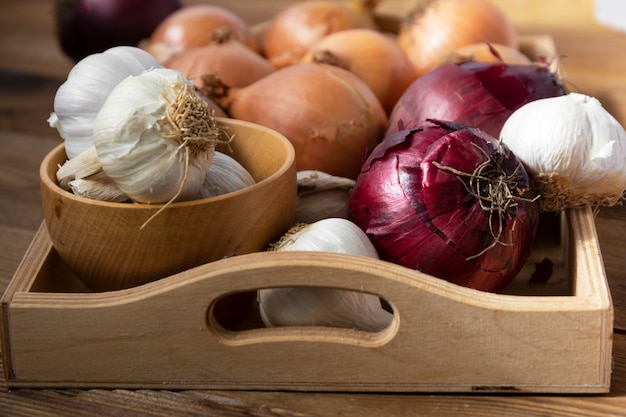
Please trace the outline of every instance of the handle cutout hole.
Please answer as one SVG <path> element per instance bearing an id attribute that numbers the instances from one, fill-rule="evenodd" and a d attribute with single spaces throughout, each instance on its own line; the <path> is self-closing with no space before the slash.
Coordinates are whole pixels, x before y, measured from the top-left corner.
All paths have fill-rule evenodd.
<path id="1" fill-rule="evenodd" d="M 342 289 L 308 286 L 283 288 L 268 288 L 228 294 L 221 297 L 210 306 L 207 313 L 207 325 L 225 344 L 236 345 L 273 341 L 323 341 L 373 346 L 381 345 L 392 339 L 396 332 L 399 322 L 398 314 L 392 303 L 375 294 Z"/>

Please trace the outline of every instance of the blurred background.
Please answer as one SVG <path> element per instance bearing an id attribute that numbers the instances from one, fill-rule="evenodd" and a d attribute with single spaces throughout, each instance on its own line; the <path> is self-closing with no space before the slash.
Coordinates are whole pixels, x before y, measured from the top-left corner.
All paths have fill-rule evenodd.
<path id="1" fill-rule="evenodd" d="M 596 16 L 595 7 L 601 7 L 606 20 L 607 15 L 613 22 L 626 21 L 626 0 L 517 0 L 491 0 L 502 9 L 518 28 L 520 34 L 552 35 L 570 83 L 586 93 L 598 97 L 610 108 L 621 121 L 626 121 L 626 108 L 619 108 L 614 96 L 626 94 L 626 86 L 622 85 L 620 77 L 626 72 L 626 55 L 621 53 L 626 48 L 626 34 L 599 22 Z M 57 40 L 54 14 L 55 0 L 36 0 L 22 1 L 0 0 L 0 92 L 10 87 L 12 72 L 45 77 L 53 82 L 63 80 L 74 62 L 62 52 Z M 235 0 L 181 0 L 181 4 L 186 5 L 204 2 L 223 6 L 235 12 L 251 25 L 266 20 L 294 0 L 257 0 L 253 1 Z M 384 0 L 378 10 L 382 13 L 398 14 L 412 9 L 421 0 Z M 606 12 L 608 7 L 617 7 L 618 13 Z M 615 51 L 607 61 L 608 50 Z M 38 123 L 45 124 L 44 117 Z"/>

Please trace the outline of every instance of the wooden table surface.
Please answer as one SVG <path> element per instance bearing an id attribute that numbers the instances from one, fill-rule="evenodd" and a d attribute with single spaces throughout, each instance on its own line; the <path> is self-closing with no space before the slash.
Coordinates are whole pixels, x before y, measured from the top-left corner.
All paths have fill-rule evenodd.
<path id="1" fill-rule="evenodd" d="M 179 416 L 215 415 L 220 416 L 390 416 L 394 415 L 517 416 L 607 416 L 626 415 L 626 219 L 626 207 L 602 209 L 597 218 L 598 235 L 615 308 L 612 387 L 610 393 L 603 395 L 473 395 L 302 393 L 279 392 L 112 390 L 8 389 L 0 380 L 0 416 Z M 0 292 L 4 291 L 42 220 L 38 183 L 38 166 L 44 155 L 61 141 L 55 132 L 47 126 L 46 119 L 51 111 L 55 91 L 64 80 L 72 64 L 61 52 L 55 40 L 51 0 L 0 1 Z M 508 13 L 522 34 L 548 34 L 553 36 L 566 71 L 566 81 L 571 89 L 595 96 L 625 125 L 626 118 L 626 35 L 599 25 L 593 19 L 591 0 L 494 0 Z M 232 8 L 252 24 L 263 20 L 290 1 L 224 1 L 213 2 Z"/>

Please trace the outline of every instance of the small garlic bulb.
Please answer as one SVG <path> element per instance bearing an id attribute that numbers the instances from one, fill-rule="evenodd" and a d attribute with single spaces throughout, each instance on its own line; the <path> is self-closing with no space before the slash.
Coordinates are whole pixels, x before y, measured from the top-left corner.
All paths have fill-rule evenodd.
<path id="1" fill-rule="evenodd" d="M 542 211 L 558 211 L 567 208 L 585 205 L 600 206 L 609 206 L 617 204 L 623 199 L 626 188 L 626 132 L 620 124 L 601 104 L 596 98 L 577 93 L 570 93 L 563 96 L 533 101 L 516 110 L 505 123 L 501 131 L 500 139 L 523 163 L 533 179 L 533 184 L 540 195 L 538 202 Z"/>
<path id="2" fill-rule="evenodd" d="M 284 326 L 322 326 L 352 328 L 367 331 L 380 331 L 388 327 L 394 315 L 383 308 L 380 299 L 377 295 L 362 292 L 321 287 L 295 287 L 293 288 L 275 288 L 259 289 L 258 294 L 259 308 L 262 321 L 267 327 Z M 343 218 L 328 218 L 309 224 L 299 224 L 290 229 L 272 249 L 276 251 L 322 251 L 349 254 L 370 257 L 378 259 L 376 250 L 363 231 L 353 223 Z"/>
<path id="3" fill-rule="evenodd" d="M 54 100 L 54 111 L 48 120 L 50 126 L 57 129 L 60 135 L 65 141 L 66 155 L 71 159 L 93 146 L 93 124 L 97 114 L 109 94 L 117 84 L 129 76 L 139 74 L 148 69 L 161 67 L 154 57 L 147 52 L 139 48 L 130 46 L 117 46 L 100 53 L 87 56 L 76 64 L 70 71 L 66 80 L 57 90 Z"/>
<path id="4" fill-rule="evenodd" d="M 135 201 L 142 203 L 160 203 L 194 198 L 199 192 L 210 164 L 221 133 L 212 114 L 204 101 L 196 92 L 192 82 L 184 77 L 179 71 L 157 68 L 126 78 L 113 89 L 104 103 L 94 122 L 93 137 L 98 159 L 104 172 L 115 181 L 121 191 Z"/>

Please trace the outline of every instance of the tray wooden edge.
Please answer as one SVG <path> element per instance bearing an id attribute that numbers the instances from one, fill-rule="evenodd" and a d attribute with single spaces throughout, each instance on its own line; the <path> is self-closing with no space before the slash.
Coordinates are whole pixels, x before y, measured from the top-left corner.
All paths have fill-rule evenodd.
<path id="1" fill-rule="evenodd" d="M 11 346 L 11 310 L 21 311 L 40 308 L 65 309 L 86 309 L 107 308 L 144 301 L 182 289 L 187 290 L 214 278 L 250 268 L 269 271 L 275 268 L 287 269 L 294 266 L 312 268 L 337 268 L 338 272 L 347 271 L 357 275 L 361 271 L 404 285 L 409 289 L 416 286 L 422 291 L 462 304 L 495 311 L 538 312 L 543 314 L 552 312 L 592 314 L 587 320 L 598 321 L 601 348 L 598 363 L 598 382 L 584 386 L 516 387 L 526 392 L 593 393 L 607 392 L 610 388 L 612 343 L 613 306 L 603 266 L 591 208 L 568 210 L 566 221 L 571 229 L 569 243 L 574 245 L 577 256 L 571 266 L 579 277 L 575 284 L 575 293 L 570 296 L 522 296 L 485 293 L 451 284 L 436 278 L 381 261 L 338 254 L 314 253 L 256 253 L 223 260 L 201 266 L 152 283 L 130 289 L 100 293 L 60 293 L 30 292 L 34 277 L 50 257 L 53 249 L 43 224 L 35 237 L 14 277 L 2 298 L 1 321 L 4 374 L 8 386 L 68 386 L 66 382 L 42 382 L 22 380 L 14 374 Z M 249 282 L 230 288 L 234 291 L 277 285 L 272 280 L 272 274 L 262 274 L 265 278 L 254 285 Z M 445 391 L 447 387 L 413 384 L 409 387 L 393 386 L 395 391 Z M 260 342 L 258 337 L 235 336 L 231 339 L 234 345 Z M 339 287 L 348 289 L 367 290 L 367 283 L 356 281 Z M 336 281 L 328 276 L 315 285 L 336 286 Z M 481 387 L 481 392 L 497 392 L 506 391 L 505 387 Z M 176 387 L 202 388 L 202 383 L 188 382 Z M 285 286 L 300 284 L 295 280 L 286 278 L 277 284 Z M 368 288 L 374 293 L 385 288 L 385 283 Z M 283 389 L 286 387 L 256 386 L 249 389 Z M 321 389 L 313 382 L 309 386 L 305 384 L 298 389 Z M 89 386 L 112 386 L 94 380 Z M 220 387 L 227 389 L 234 387 L 223 381 Z M 280 337 L 271 336 L 269 341 L 280 341 Z M 119 387 L 131 387 L 127 383 L 120 382 Z M 152 386 L 149 381 L 136 387 Z M 219 336 L 228 339 L 230 335 L 226 332 Z M 365 391 L 375 388 L 360 386 Z M 84 382 L 70 386 L 84 386 Z M 340 390 L 347 387 L 337 386 Z M 324 390 L 332 388 L 326 385 Z"/>

